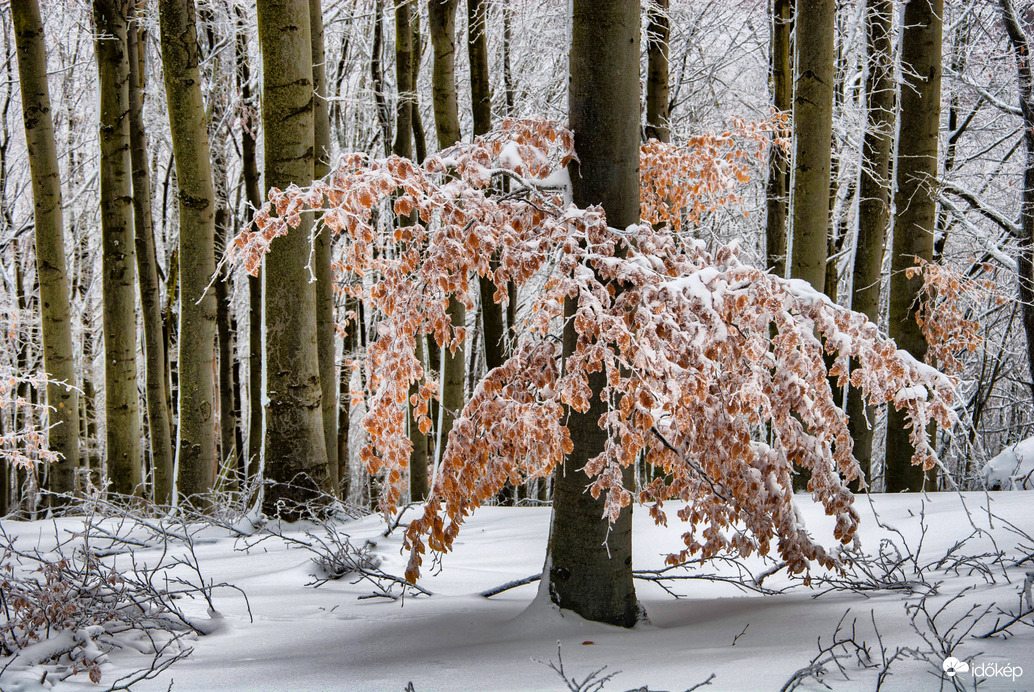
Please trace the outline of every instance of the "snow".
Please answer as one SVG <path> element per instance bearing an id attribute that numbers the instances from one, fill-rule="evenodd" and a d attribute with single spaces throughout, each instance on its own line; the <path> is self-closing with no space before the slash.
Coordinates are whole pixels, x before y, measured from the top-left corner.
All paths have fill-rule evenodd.
<path id="1" fill-rule="evenodd" d="M 1034 436 L 1007 447 L 988 462 L 981 472 L 984 481 L 989 489 L 1034 489 Z"/>
<path id="2" fill-rule="evenodd" d="M 900 646 L 927 647 L 912 627 L 906 606 L 919 603 L 919 596 L 893 590 L 854 592 L 801 585 L 778 595 L 745 594 L 728 584 L 700 580 L 677 582 L 671 588 L 686 596 L 676 601 L 655 584 L 639 581 L 636 588 L 650 620 L 630 630 L 592 623 L 554 609 L 534 582 L 485 599 L 478 592 L 541 572 L 549 527 L 549 508 L 485 508 L 476 511 L 459 533 L 454 550 L 420 584 L 434 595 L 400 599 L 366 598 L 373 590 L 368 582 L 328 581 L 318 588 L 309 585 L 317 570 L 310 553 L 273 536 L 244 551 L 246 540 L 229 528 L 207 527 L 199 531 L 194 548 L 206 580 L 234 584 L 247 594 L 247 603 L 236 591 L 216 589 L 213 600 L 217 613 L 209 614 L 204 600 L 184 606 L 190 616 L 219 621 L 211 634 L 194 639 L 192 655 L 133 690 L 403 690 L 410 681 L 417 690 L 563 690 L 566 685 L 547 664 L 555 660 L 559 641 L 567 676 L 581 679 L 603 666 L 616 676 L 605 689 L 683 690 L 715 674 L 710 690 L 777 690 L 818 654 L 817 641 L 827 644 L 843 616 L 879 659 L 874 621 L 889 657 Z M 1029 565 L 1011 566 L 1032 549 L 1003 522 L 1034 535 L 1033 491 L 984 494 L 880 495 L 858 498 L 863 549 L 870 553 L 917 552 L 928 582 L 940 584 L 928 601 L 931 613 L 971 586 L 937 621 L 945 630 L 974 603 L 1015 611 Z M 1034 689 L 1034 629 L 1017 624 L 1011 638 L 965 639 L 953 652 L 963 662 L 1022 668 L 1017 678 L 991 677 L 980 683 L 980 690 Z M 636 569 L 660 569 L 666 554 L 679 548 L 682 527 L 669 504 L 670 527 L 656 527 L 640 507 L 634 517 L 634 559 Z M 402 574 L 405 563 L 399 529 L 385 538 L 383 518 L 369 516 L 338 524 L 356 546 L 368 541 L 384 572 Z M 894 661 L 883 689 L 921 690 L 941 687 L 940 656 L 933 662 L 905 655 Z M 23 522 L 3 520 L 3 529 L 23 548 L 82 526 L 82 519 L 64 518 L 55 521 Z M 84 674 L 53 689 L 95 690 L 148 663 L 150 657 L 122 649 L 102 666 L 102 686 L 91 685 Z M 845 658 L 846 680 L 833 665 L 824 680 L 836 690 L 874 690 L 878 669 L 865 669 Z M 999 547 L 1008 558 L 1000 563 L 954 570 L 935 564 L 963 539 L 965 555 L 980 555 Z M 52 682 L 39 683 L 40 670 L 15 665 L 0 680 L 3 690 L 49 689 Z M 834 520 L 804 494 L 795 498 L 809 530 L 828 536 Z M 319 527 L 301 522 L 282 529 L 285 537 L 303 540 Z M 779 589 L 792 583 L 783 571 L 765 579 L 764 586 Z M 716 563 L 697 572 L 735 575 L 735 569 Z M 994 609 L 972 631 L 981 634 L 994 626 Z M 759 558 L 744 562 L 757 575 L 767 568 Z M 825 689 L 809 678 L 800 690 Z M 961 679 L 965 689 L 973 688 L 972 672 Z M 138 551 L 136 560 L 154 559 L 147 549 Z M 914 577 L 906 560 L 904 574 Z"/>

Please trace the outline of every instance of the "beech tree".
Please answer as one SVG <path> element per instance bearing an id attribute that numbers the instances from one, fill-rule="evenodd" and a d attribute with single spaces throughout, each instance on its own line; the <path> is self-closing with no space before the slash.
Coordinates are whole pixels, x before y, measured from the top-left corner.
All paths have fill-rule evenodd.
<path id="1" fill-rule="evenodd" d="M 834 60 L 836 0 L 797 0 L 794 18 L 797 38 L 796 45 L 794 104 L 793 113 L 794 155 L 792 238 L 789 268 L 790 276 L 803 279 L 820 291 L 825 285 L 832 141 Z"/>
<path id="2" fill-rule="evenodd" d="M 180 231 L 179 406 L 179 422 L 177 439 L 178 491 L 186 498 L 204 494 L 213 487 L 218 464 L 215 407 L 215 327 L 216 313 L 215 292 L 207 290 L 215 270 L 215 203 L 206 115 L 200 87 L 197 29 L 194 0 L 167 0 L 160 5 L 161 44 L 170 126 L 177 173 Z"/>
<path id="3" fill-rule="evenodd" d="M 933 187 L 937 176 L 942 65 L 941 59 L 943 0 L 912 0 L 906 5 L 903 20 L 901 60 L 905 79 L 901 89 L 901 110 L 897 152 L 895 209 L 890 286 L 889 333 L 899 346 L 918 360 L 925 359 L 929 344 L 916 317 L 920 308 L 922 275 L 907 271 L 915 267 L 917 260 L 930 262 L 933 257 L 936 204 Z M 908 430 L 901 411 L 891 410 L 888 414 L 885 470 L 886 490 L 890 492 L 929 490 L 937 489 L 925 471 L 911 464 L 912 446 L 918 432 L 925 436 L 927 431 Z"/>
<path id="4" fill-rule="evenodd" d="M 18 57 L 18 67 L 22 96 L 22 109 L 28 155 L 32 178 L 36 266 L 39 283 L 44 366 L 47 375 L 46 402 L 50 409 L 49 450 L 62 456 L 52 467 L 50 489 L 56 493 L 70 493 L 73 489 L 74 472 L 79 463 L 79 417 L 71 333 L 71 315 L 66 267 L 61 187 L 50 101 L 43 27 L 37 0 L 14 0 L 11 5 Z M 0 513 L 6 510 L 6 502 L 1 502 Z"/>
<path id="5" fill-rule="evenodd" d="M 865 19 L 868 71 L 865 84 L 866 126 L 863 136 L 860 172 L 858 225 L 851 302 L 852 309 L 865 315 L 873 322 L 878 321 L 879 313 L 885 241 L 890 220 L 890 168 L 893 139 L 894 113 L 893 37 L 892 33 L 893 5 L 892 0 L 866 0 Z M 852 387 L 848 393 L 847 409 L 852 435 L 854 453 L 860 464 L 866 482 L 870 481 L 874 412 L 871 407 L 866 407 L 859 391 Z"/>
<path id="6" fill-rule="evenodd" d="M 294 517 L 302 504 L 320 496 L 329 486 L 319 366 L 315 288 L 309 280 L 308 263 L 313 216 L 307 213 L 297 220 L 301 225 L 297 233 L 280 238 L 266 258 L 263 273 L 265 408 L 263 463 L 266 485 L 263 508 L 266 513 Z M 313 71 L 309 0 L 260 0 L 257 5 L 263 72 L 262 114 L 264 151 L 264 185 L 273 197 L 291 185 L 308 185 L 313 179 L 314 166 Z"/>
<path id="7" fill-rule="evenodd" d="M 168 406 L 168 367 L 162 326 L 161 301 L 151 204 L 152 193 L 147 152 L 148 147 L 143 115 L 145 59 L 140 46 L 141 31 L 136 13 L 137 7 L 135 0 L 130 7 L 131 13 L 127 36 L 129 66 L 130 130 L 136 260 L 143 321 L 145 376 L 145 398 L 150 443 L 153 498 L 157 503 L 166 504 L 172 501 L 174 465 L 171 418 Z"/>
<path id="8" fill-rule="evenodd" d="M 126 495 L 140 492 L 142 479 L 139 400 L 137 392 L 135 293 L 135 255 L 133 237 L 132 194 L 129 119 L 129 72 L 127 42 L 127 20 L 128 0 L 94 0 L 93 7 L 99 98 L 100 177 L 105 401 L 105 433 L 108 477 L 113 490 Z"/>

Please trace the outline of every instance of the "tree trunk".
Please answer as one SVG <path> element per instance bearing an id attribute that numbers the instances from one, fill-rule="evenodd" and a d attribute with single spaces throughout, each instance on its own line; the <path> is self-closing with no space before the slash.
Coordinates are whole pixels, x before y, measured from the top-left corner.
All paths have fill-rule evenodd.
<path id="1" fill-rule="evenodd" d="M 388 106 L 384 90 L 384 85 L 382 65 L 383 39 L 383 0 L 376 0 L 374 7 L 374 17 L 373 38 L 370 63 L 372 88 L 374 92 L 374 98 L 378 123 L 385 157 L 390 155 L 392 143 L 391 137 Z"/>
<path id="2" fill-rule="evenodd" d="M 24 127 L 32 182 L 36 267 L 40 290 L 41 330 L 44 365 L 47 377 L 46 400 L 49 411 L 48 449 L 61 454 L 61 460 L 50 467 L 50 487 L 53 492 L 67 494 L 73 491 L 74 472 L 79 463 L 78 402 L 71 333 L 71 316 L 65 258 L 62 204 L 59 169 L 49 95 L 43 27 L 37 0 L 13 0 L 11 7 L 17 50 Z M 6 497 L 0 504 L 0 515 L 7 507 Z"/>
<path id="3" fill-rule="evenodd" d="M 173 488 L 173 460 L 171 435 L 171 424 L 167 402 L 167 366 L 162 324 L 160 287 L 158 277 L 151 206 L 151 189 L 147 155 L 147 140 L 143 122 L 144 72 L 145 59 L 140 50 L 140 31 L 135 25 L 135 0 L 131 7 L 131 20 L 127 36 L 130 72 L 129 77 L 131 160 L 132 166 L 135 245 L 144 333 L 145 383 L 147 418 L 151 449 L 152 489 L 154 501 L 162 505 L 171 503 Z"/>
<path id="4" fill-rule="evenodd" d="M 179 357 L 179 422 L 177 439 L 178 491 L 186 499 L 212 490 L 217 467 L 217 432 L 214 412 L 215 400 L 216 299 L 214 292 L 206 290 L 215 270 L 215 201 L 205 109 L 202 99 L 194 0 L 167 0 L 160 4 L 161 49 L 178 189 L 180 232 L 179 274 L 180 284 Z"/>
<path id="5" fill-rule="evenodd" d="M 129 119 L 129 70 L 127 50 L 127 0 L 94 0 L 93 9 L 96 53 L 99 71 L 100 124 L 99 128 L 103 314 L 107 471 L 114 491 L 122 495 L 141 492 L 141 424 L 137 391 L 136 336 L 133 227 Z"/>
<path id="6" fill-rule="evenodd" d="M 426 156 L 426 137 L 419 105 L 418 82 L 423 43 L 420 30 L 420 17 L 418 12 L 413 14 L 411 18 L 412 34 L 412 50 L 411 57 L 413 93 L 411 111 L 412 128 L 414 144 L 415 162 L 421 166 Z"/>
<path id="7" fill-rule="evenodd" d="M 571 164 L 574 203 L 581 208 L 602 203 L 610 226 L 621 228 L 639 222 L 639 47 L 640 25 L 639 3 L 628 0 L 574 0 L 570 69 L 570 126 L 575 134 L 576 161 Z M 552 522 L 544 578 L 552 602 L 589 620 L 630 627 L 640 618 L 632 576 L 631 506 L 625 508 L 616 522 L 608 524 L 603 512 L 604 498 L 595 499 L 584 491 L 589 481 L 582 468 L 603 450 L 607 434 L 597 423 L 605 408 L 598 395 L 605 382 L 605 375 L 597 371 L 588 378 L 593 391 L 588 412 L 569 411 L 567 423 L 575 450 L 565 458 L 554 481 Z M 564 327 L 564 356 L 573 353 L 576 337 L 572 319 Z M 624 486 L 632 488 L 634 467 L 624 469 Z M 577 303 L 569 298 L 564 311 L 570 317 Z"/>
<path id="8" fill-rule="evenodd" d="M 835 0 L 798 0 L 794 19 L 797 37 L 808 38 L 796 41 L 796 92 L 794 98 L 794 115 L 795 169 L 793 199 L 793 236 L 789 276 L 807 281 L 817 290 L 822 292 L 825 282 L 827 238 L 829 219 L 829 204 L 828 199 L 831 168 L 832 118 L 834 75 L 834 42 L 836 7 Z"/>
<path id="9" fill-rule="evenodd" d="M 485 134 L 491 129 L 491 110 L 492 106 L 490 84 L 487 37 L 487 26 L 488 0 L 467 0 L 467 13 L 468 35 L 467 48 L 470 67 L 471 96 L 474 136 Z"/>
<path id="10" fill-rule="evenodd" d="M 318 500 L 321 493 L 330 489 L 325 438 L 322 423 L 322 397 L 318 359 L 316 296 L 306 268 L 310 251 L 311 214 L 302 214 L 300 224 L 286 235 L 273 240 L 265 261 L 264 275 L 266 412 L 265 417 L 264 468 L 267 483 L 263 505 L 266 514 L 295 518 L 301 515 L 299 505 Z M 292 183 L 305 186 L 312 182 L 314 170 L 313 70 L 309 0 L 259 0 L 258 5 L 259 36 L 263 62 L 263 89 L 262 108 L 265 158 L 264 167 L 265 187 L 285 189 Z"/>
<path id="11" fill-rule="evenodd" d="M 253 478 L 257 475 L 262 446 L 263 411 L 262 400 L 262 279 L 260 268 L 259 276 L 248 277 L 249 313 L 248 387 L 248 419 L 247 478 Z M 249 59 L 247 51 L 247 34 L 243 7 L 237 5 L 236 49 L 238 86 L 245 109 L 245 126 L 241 128 L 242 174 L 244 179 L 245 195 L 250 209 L 257 210 L 263 204 L 257 165 L 255 134 L 259 119 L 252 117 L 255 106 L 251 92 Z"/>
<path id="12" fill-rule="evenodd" d="M 772 146 L 769 155 L 769 177 L 767 186 L 766 263 L 768 269 L 777 276 L 785 276 L 786 268 L 788 203 L 789 199 L 789 157 L 784 147 Z M 770 66 L 774 109 L 782 113 L 790 114 L 793 107 L 792 96 L 793 89 L 790 56 L 793 7 L 793 0 L 774 0 L 773 7 Z"/>
<path id="13" fill-rule="evenodd" d="M 429 0 L 428 7 L 431 39 L 434 55 L 432 78 L 435 122 L 439 150 L 443 150 L 458 142 L 461 138 L 458 114 L 458 105 L 455 78 L 456 33 L 455 24 L 457 0 Z M 465 350 L 462 345 L 453 350 L 445 349 L 444 366 L 441 376 L 444 383 L 442 400 L 443 412 L 441 416 L 442 426 L 437 434 L 443 448 L 446 444 L 455 418 L 464 405 Z M 447 312 L 454 328 L 464 327 L 466 321 L 465 306 L 454 297 L 450 297 Z M 440 456 L 443 450 L 436 448 L 435 453 Z"/>
<path id="14" fill-rule="evenodd" d="M 406 0 L 395 0 L 395 49 L 397 101 L 395 136 L 392 154 L 413 159 L 413 117 L 415 94 L 415 84 L 413 48 L 413 34 L 410 3 Z M 413 410 L 413 404 L 408 403 L 409 437 L 412 447 L 409 462 L 409 476 L 410 500 L 421 501 L 427 497 L 428 476 L 427 471 L 428 445 L 427 436 L 420 431 Z M 398 217 L 399 225 L 411 225 L 417 221 L 416 212 L 407 217 Z M 423 335 L 417 334 L 417 358 L 423 360 Z M 416 395 L 424 380 L 412 382 L 409 388 L 410 397 Z"/>
<path id="15" fill-rule="evenodd" d="M 1017 261 L 1020 302 L 1022 306 L 1023 325 L 1027 343 L 1028 369 L 1031 379 L 1029 386 L 1034 394 L 1034 73 L 1031 62 L 1029 37 L 1023 29 L 1010 0 L 999 0 L 1006 28 L 1017 62 L 1018 86 L 1026 152 L 1020 215 L 1021 235 Z"/>
<path id="16" fill-rule="evenodd" d="M 901 104 L 897 167 L 892 264 L 890 283 L 889 333 L 898 346 L 922 362 L 929 346 L 915 318 L 921 294 L 922 275 L 907 278 L 904 271 L 915 266 L 915 258 L 932 261 L 936 217 L 935 184 L 937 174 L 941 79 L 941 57 L 943 0 L 911 0 L 905 7 L 902 41 L 902 60 L 904 79 L 901 89 Z M 927 473 L 910 462 L 914 451 L 905 424 L 903 412 L 891 409 L 888 415 L 887 451 L 885 467 L 887 492 L 922 491 L 925 478 L 928 491 L 936 488 L 934 471 Z"/>
<path id="17" fill-rule="evenodd" d="M 239 486 L 236 472 L 238 465 L 238 451 L 236 445 L 236 421 L 234 407 L 234 394 L 236 386 L 233 376 L 234 348 L 229 286 L 229 277 L 225 264 L 219 270 L 213 285 L 216 307 L 216 328 L 218 363 L 219 455 L 220 466 L 218 475 L 221 489 L 236 490 Z M 230 211 L 220 203 L 215 215 L 216 235 L 227 239 L 230 221 Z"/>
<path id="18" fill-rule="evenodd" d="M 331 230 L 325 227 L 316 235 L 314 251 L 317 330 L 317 341 L 322 399 L 322 413 L 329 481 L 332 492 L 337 493 L 340 476 L 337 442 L 337 377 L 335 371 L 335 326 L 333 305 L 332 238 Z M 314 97 L 313 106 L 315 156 L 313 178 L 322 178 L 330 173 L 330 122 L 325 63 L 325 50 L 321 0 L 310 0 L 310 10 Z"/>
<path id="19" fill-rule="evenodd" d="M 858 232 L 853 269 L 852 309 L 865 315 L 876 324 L 879 316 L 881 277 L 887 228 L 890 218 L 890 161 L 894 131 L 894 107 L 895 103 L 892 23 L 893 17 L 893 0 L 867 0 L 866 18 L 868 73 L 865 86 L 866 92 L 867 126 L 863 136 L 861 169 L 859 185 Z M 871 423 L 876 412 L 863 401 L 860 391 L 851 386 L 848 393 L 847 410 L 855 457 L 861 466 L 863 478 L 868 485 L 871 475 L 872 439 Z"/>
<path id="20" fill-rule="evenodd" d="M 668 12 L 669 0 L 649 0 L 646 11 L 648 22 L 646 34 L 648 43 L 647 48 L 646 123 L 645 134 L 647 139 L 653 138 L 666 143 L 670 141 L 669 105 L 670 101 L 669 74 L 669 46 L 670 20 Z"/>

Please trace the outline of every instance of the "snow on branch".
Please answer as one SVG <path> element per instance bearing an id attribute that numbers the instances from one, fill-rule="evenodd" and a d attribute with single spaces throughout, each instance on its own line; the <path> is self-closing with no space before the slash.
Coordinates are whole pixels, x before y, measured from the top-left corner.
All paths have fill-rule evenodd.
<path id="1" fill-rule="evenodd" d="M 370 441 L 361 455 L 371 473 L 386 472 L 380 508 L 390 514 L 402 498 L 411 448 L 407 433 L 407 403 L 423 431 L 430 429 L 429 404 L 438 391 L 416 354 L 416 339 L 431 335 L 442 348 L 463 348 L 464 329 L 450 323 L 446 308 L 450 296 L 473 308 L 471 280 L 476 273 L 495 282 L 497 303 L 507 301 L 506 282 L 540 284 L 511 358 L 484 376 L 452 427 L 423 515 L 409 525 L 404 539 L 411 556 L 406 578 L 416 580 L 425 551 L 448 551 L 465 517 L 505 485 L 548 475 L 573 448 L 565 410 L 587 410 L 594 395 L 610 404 L 598 424 L 609 433 L 604 451 L 586 464 L 590 493 L 605 497 L 605 517 L 611 520 L 634 499 L 647 504 L 656 522 L 666 523 L 665 502 L 682 501 L 677 516 L 688 524 L 681 549 L 669 557 L 669 565 L 697 556 L 768 554 L 774 544 L 791 573 L 804 573 L 811 562 L 838 569 L 842 560 L 810 537 L 794 505 L 791 478 L 796 465 L 812 472 L 807 489 L 835 520 L 834 538 L 851 544 L 859 522 L 846 482 L 860 478 L 844 412 L 838 407 L 828 377 L 859 387 L 873 404 L 888 403 L 906 411 L 916 452 L 912 462 L 931 468 L 937 461 L 924 431 L 932 420 L 947 430 L 953 425 L 954 380 L 901 351 L 862 315 L 838 306 L 803 282 L 785 280 L 741 262 L 735 244 L 708 253 L 702 242 L 682 240 L 670 226 L 695 222 L 701 212 L 736 203 L 735 189 L 749 179 L 744 159 L 763 151 L 776 124 L 742 126 L 734 132 L 694 139 L 681 149 L 651 141 L 643 150 L 644 225 L 612 230 L 601 208 L 578 209 L 565 203 L 565 166 L 573 157 L 571 133 L 555 122 L 510 120 L 493 133 L 429 158 L 421 168 L 406 159 L 346 155 L 330 178 L 303 190 L 270 191 L 270 202 L 256 216 L 257 231 L 238 236 L 230 258 L 254 272 L 273 239 L 298 223 L 300 213 L 314 210 L 341 239 L 336 270 L 343 291 L 366 296 L 377 316 L 366 358 L 368 410 L 362 421 Z M 638 494 L 623 486 L 621 470 L 641 458 L 665 471 Z M 558 334 L 568 318 L 578 335 L 573 352 L 562 364 Z M 605 373 L 603 392 L 591 391 L 589 374 Z M 398 215 L 399 225 L 388 224 L 389 209 Z M 409 386 L 424 379 L 410 401 Z M 565 300 L 575 307 L 565 319 Z M 849 378 L 851 358 L 859 364 Z"/>

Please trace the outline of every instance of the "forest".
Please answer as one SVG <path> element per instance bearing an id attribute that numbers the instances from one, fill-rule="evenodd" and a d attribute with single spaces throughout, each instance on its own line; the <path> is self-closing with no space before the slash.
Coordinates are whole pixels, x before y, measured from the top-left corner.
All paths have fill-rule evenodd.
<path id="1" fill-rule="evenodd" d="M 1019 689 L 1030 682 L 1034 612 L 1034 110 L 1034 5 L 1011 0 L 0 0 L 0 689 L 617 689 Z"/>

